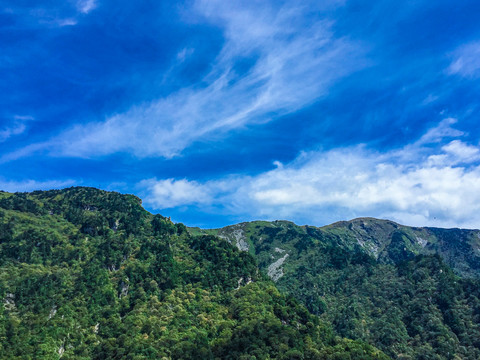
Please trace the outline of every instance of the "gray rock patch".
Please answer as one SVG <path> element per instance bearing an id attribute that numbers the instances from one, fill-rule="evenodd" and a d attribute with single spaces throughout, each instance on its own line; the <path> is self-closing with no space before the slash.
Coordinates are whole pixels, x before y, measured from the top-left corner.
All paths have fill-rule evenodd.
<path id="1" fill-rule="evenodd" d="M 276 261 L 270 265 L 269 266 L 267 272 L 268 276 L 275 282 L 277 281 L 284 275 L 282 266 L 285 261 L 289 255 L 290 254 L 285 254 L 284 256 Z"/>

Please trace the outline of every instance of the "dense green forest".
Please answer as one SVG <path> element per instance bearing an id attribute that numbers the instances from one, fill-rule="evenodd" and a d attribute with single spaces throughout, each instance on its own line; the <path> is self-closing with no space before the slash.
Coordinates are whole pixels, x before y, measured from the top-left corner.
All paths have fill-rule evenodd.
<path id="1" fill-rule="evenodd" d="M 242 223 L 221 229 L 203 230 L 172 223 L 169 218 L 147 212 L 138 197 L 88 188 L 72 188 L 28 193 L 0 193 L 0 359 L 389 359 L 480 359 L 480 291 L 479 230 L 412 228 L 381 220 L 361 219 L 333 224 L 322 228 L 299 226 L 286 221 Z"/>
<path id="2" fill-rule="evenodd" d="M 2 359 L 326 359 L 388 359 L 385 354 L 365 341 L 346 339 L 358 329 L 347 324 L 359 318 L 345 313 L 345 332 L 335 319 L 338 310 L 331 308 L 330 298 L 320 298 L 318 314 L 332 314 L 321 318 L 313 314 L 292 295 L 285 294 L 258 268 L 256 258 L 247 252 L 240 251 L 226 240 L 210 235 L 191 235 L 183 224 L 173 224 L 168 218 L 146 212 L 137 197 L 89 188 L 71 188 L 63 190 L 15 194 L 0 192 L 0 353 Z M 471 299 L 466 303 L 445 304 L 445 309 L 459 308 L 459 312 L 452 313 L 452 322 L 463 328 L 464 321 L 468 320 L 471 326 L 467 331 L 476 331 L 473 315 L 477 288 L 471 285 Z M 379 328 L 378 333 L 390 334 L 393 324 L 386 319 L 387 326 Z M 466 285 L 459 283 L 452 291 L 456 296 Z M 474 337 L 465 332 L 464 337 L 474 342 Z M 450 332 L 439 335 L 450 341 Z M 404 273 L 416 272 L 405 265 Z M 357 284 L 342 281 L 351 288 Z M 323 271 L 311 268 L 321 276 Z M 373 271 L 379 278 L 382 273 Z"/>
<path id="3" fill-rule="evenodd" d="M 276 282 L 277 288 L 301 301 L 309 310 L 331 325 L 337 335 L 366 342 L 375 346 L 394 359 L 480 359 L 480 291 L 478 259 L 479 230 L 419 228 L 410 228 L 387 221 L 372 219 L 357 219 L 352 221 L 338 223 L 322 228 L 299 226 L 285 221 L 244 223 L 220 229 L 209 230 L 189 229 L 192 233 L 205 233 L 214 234 L 226 239 L 255 256 L 261 268 Z"/>

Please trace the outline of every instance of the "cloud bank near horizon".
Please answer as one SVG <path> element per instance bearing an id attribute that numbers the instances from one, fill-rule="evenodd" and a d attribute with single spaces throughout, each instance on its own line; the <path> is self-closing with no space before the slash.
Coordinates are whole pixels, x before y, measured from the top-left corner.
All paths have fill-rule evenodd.
<path id="1" fill-rule="evenodd" d="M 302 223 L 321 225 L 336 221 L 340 218 L 368 216 L 390 219 L 407 225 L 476 228 L 480 226 L 480 149 L 479 144 L 469 144 L 461 140 L 462 132 L 454 128 L 455 119 L 447 118 L 431 129 L 416 142 L 399 149 L 383 152 L 374 151 L 363 145 L 326 151 L 314 151 L 300 154 L 293 162 L 285 165 L 278 163 L 275 169 L 253 176 L 231 176 L 218 180 L 202 182 L 185 179 L 152 179 L 143 181 L 139 185 L 144 191 L 146 203 L 157 209 L 167 209 L 182 206 L 197 206 L 201 208 L 212 208 L 235 215 L 247 214 L 252 218 L 270 219 L 290 219 Z M 441 140 L 449 140 L 445 145 L 440 145 Z"/>

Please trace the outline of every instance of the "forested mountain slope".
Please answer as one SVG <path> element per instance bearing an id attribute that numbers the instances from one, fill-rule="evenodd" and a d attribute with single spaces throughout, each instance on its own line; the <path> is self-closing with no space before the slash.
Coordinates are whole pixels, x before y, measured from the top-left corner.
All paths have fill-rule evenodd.
<path id="1" fill-rule="evenodd" d="M 371 218 L 360 218 L 349 221 L 342 221 L 319 228 L 312 226 L 299 226 L 287 221 L 275 221 L 271 222 L 259 221 L 238 224 L 219 229 L 210 229 L 188 228 L 192 234 L 207 234 L 217 235 L 228 240 L 239 248 L 261 257 L 267 249 L 274 251 L 276 245 L 290 247 L 290 254 L 301 254 L 303 250 L 319 242 L 338 246 L 351 252 L 362 252 L 376 259 L 378 263 L 392 264 L 411 259 L 417 255 L 429 255 L 438 254 L 459 276 L 480 278 L 480 230 L 429 228 L 410 227 L 401 225 L 391 221 Z M 263 261 L 269 263 L 268 256 Z"/>
<path id="2" fill-rule="evenodd" d="M 332 324 L 338 335 L 365 341 L 378 347 L 394 358 L 403 359 L 480 359 L 480 322 L 479 247 L 480 239 L 478 230 L 419 228 L 406 227 L 390 221 L 366 218 L 336 223 L 322 228 L 301 226 L 285 221 L 243 223 L 219 229 L 203 230 L 196 228 L 188 229 L 192 233 L 206 233 L 222 237 L 256 257 L 260 267 L 275 281 L 278 288 L 302 301 L 309 310 Z"/>
<path id="3" fill-rule="evenodd" d="M 320 359 L 387 359 L 382 352 L 371 346 L 336 336 L 328 323 L 311 314 L 291 296 L 284 295 L 260 272 L 253 256 L 214 236 L 191 236 L 183 224 L 174 224 L 167 218 L 149 213 L 141 207 L 141 201 L 134 196 L 102 191 L 91 188 L 70 188 L 70 189 L 28 193 L 0 193 L 0 346 L 0 359 Z"/>

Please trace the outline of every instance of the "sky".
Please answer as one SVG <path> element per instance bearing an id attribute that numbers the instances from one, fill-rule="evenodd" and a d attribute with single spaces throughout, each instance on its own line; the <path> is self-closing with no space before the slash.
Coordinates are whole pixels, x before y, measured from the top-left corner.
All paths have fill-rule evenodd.
<path id="1" fill-rule="evenodd" d="M 190 226 L 213 228 L 245 221 L 282 219 L 318 226 L 359 217 L 376 217 L 414 226 L 480 228 L 480 4 L 477 0 L 447 1 L 415 0 L 231 1 L 209 0 L 188 1 L 118 0 L 0 0 L 0 189 L 11 192 L 86 186 L 140 196 L 146 209 Z"/>

